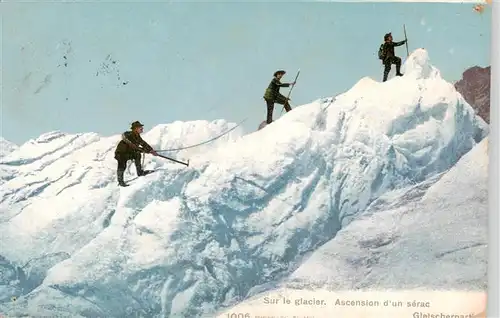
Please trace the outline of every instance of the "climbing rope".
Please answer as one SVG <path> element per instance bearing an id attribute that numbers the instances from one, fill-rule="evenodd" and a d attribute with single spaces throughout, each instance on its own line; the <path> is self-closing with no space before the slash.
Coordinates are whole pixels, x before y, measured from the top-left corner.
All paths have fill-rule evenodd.
<path id="1" fill-rule="evenodd" d="M 126 171 L 130 174 L 131 174 L 130 168 L 133 162 L 133 160 L 128 162 Z M 142 156 L 141 165 L 141 169 L 143 169 L 144 168 L 145 154 L 143 151 Z"/>
<path id="2" fill-rule="evenodd" d="M 245 122 L 248 118 L 246 118 L 240 122 L 236 125 L 230 129 L 213 138 L 198 144 L 188 146 L 174 149 L 158 150 L 154 150 L 157 152 L 166 152 L 177 151 L 192 148 L 203 145 L 218 139 L 222 137 L 235 129 Z M 163 156 L 159 156 L 162 157 L 162 158 L 177 162 L 182 164 L 189 165 L 189 160 L 187 163 L 181 162 L 171 158 Z M 130 175 L 131 173 L 130 169 L 133 162 L 134 161 L 129 161 L 126 170 Z M 145 156 L 146 153 L 143 152 L 142 157 L 141 164 L 141 168 L 145 167 L 144 166 Z"/>
<path id="3" fill-rule="evenodd" d="M 164 152 L 177 151 L 192 148 L 206 144 L 220 138 L 225 135 L 232 131 L 238 127 L 249 118 L 246 118 L 232 128 L 213 138 L 198 144 L 192 145 L 185 147 L 178 148 L 172 149 L 160 150 L 156 150 L 156 152 Z"/>

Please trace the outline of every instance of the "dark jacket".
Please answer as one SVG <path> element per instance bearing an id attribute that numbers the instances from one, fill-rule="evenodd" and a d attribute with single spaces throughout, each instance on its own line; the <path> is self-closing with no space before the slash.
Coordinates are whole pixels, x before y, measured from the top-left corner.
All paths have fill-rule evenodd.
<path id="1" fill-rule="evenodd" d="M 404 41 L 396 42 L 385 42 L 383 48 L 385 55 L 384 61 L 388 59 L 389 58 L 394 57 L 395 55 L 394 47 L 397 47 L 402 45 L 406 43 L 406 40 L 402 40 Z"/>
<path id="2" fill-rule="evenodd" d="M 288 83 L 281 83 L 279 79 L 275 77 L 276 78 L 273 78 L 265 92 L 264 97 L 264 99 L 271 101 L 276 101 L 277 99 L 284 100 L 287 98 L 279 92 L 280 87 L 288 87 L 291 85 Z"/>
<path id="3" fill-rule="evenodd" d="M 133 131 L 127 131 L 122 134 L 122 140 L 118 144 L 115 151 L 115 155 L 128 155 L 133 154 L 137 152 L 144 152 L 149 153 L 154 149 L 150 145 L 143 140 L 139 134 Z"/>

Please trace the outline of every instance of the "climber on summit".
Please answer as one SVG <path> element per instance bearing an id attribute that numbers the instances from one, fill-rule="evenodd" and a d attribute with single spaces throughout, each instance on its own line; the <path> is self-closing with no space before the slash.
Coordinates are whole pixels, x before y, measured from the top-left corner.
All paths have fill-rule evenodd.
<path id="1" fill-rule="evenodd" d="M 265 99 L 267 106 L 267 125 L 273 122 L 272 116 L 273 118 L 274 102 L 284 106 L 285 109 L 288 113 L 291 109 L 289 103 L 289 99 L 282 95 L 279 91 L 280 87 L 288 87 L 291 85 L 295 85 L 295 82 L 291 83 L 281 83 L 281 79 L 287 72 L 283 70 L 278 70 L 273 74 L 273 78 L 267 88 L 263 97 Z"/>
<path id="2" fill-rule="evenodd" d="M 141 152 L 145 153 L 149 153 L 155 156 L 158 155 L 151 146 L 142 139 L 140 135 L 143 131 L 143 125 L 138 121 L 134 121 L 131 126 L 131 130 L 127 131 L 122 134 L 122 139 L 118 144 L 115 151 L 115 158 L 118 162 L 117 171 L 117 177 L 119 185 L 123 187 L 129 186 L 124 181 L 124 174 L 128 160 L 133 160 L 135 163 L 137 174 L 139 176 L 144 176 L 154 171 L 150 170 L 143 170 L 141 164 Z"/>
<path id="3" fill-rule="evenodd" d="M 396 56 L 394 50 L 395 47 L 400 46 L 406 43 L 406 39 L 402 41 L 398 42 L 393 42 L 393 38 L 391 33 L 384 34 L 384 43 L 380 46 L 379 53 L 379 57 L 382 61 L 384 68 L 383 82 L 387 81 L 388 74 L 389 74 L 393 63 L 396 65 L 396 76 L 403 76 L 400 71 L 402 60 L 401 62 L 401 58 Z"/>

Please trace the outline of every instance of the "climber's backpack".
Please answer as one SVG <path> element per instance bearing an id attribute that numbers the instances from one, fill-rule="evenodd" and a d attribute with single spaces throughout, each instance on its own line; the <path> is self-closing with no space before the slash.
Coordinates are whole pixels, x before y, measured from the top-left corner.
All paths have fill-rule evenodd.
<path id="1" fill-rule="evenodd" d="M 384 44 L 381 44 L 378 51 L 378 56 L 380 60 L 384 60 L 385 58 L 385 53 L 386 53 L 384 49 Z"/>

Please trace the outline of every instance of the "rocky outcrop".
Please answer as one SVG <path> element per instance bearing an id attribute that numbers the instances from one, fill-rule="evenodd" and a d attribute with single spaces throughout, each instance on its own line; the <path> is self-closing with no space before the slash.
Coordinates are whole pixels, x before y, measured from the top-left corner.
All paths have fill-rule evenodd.
<path id="1" fill-rule="evenodd" d="M 491 70 L 490 66 L 484 68 L 477 65 L 466 70 L 459 81 L 455 83 L 455 87 L 462 95 L 465 99 L 475 110 L 477 114 L 489 124 L 490 118 L 490 92 Z"/>

